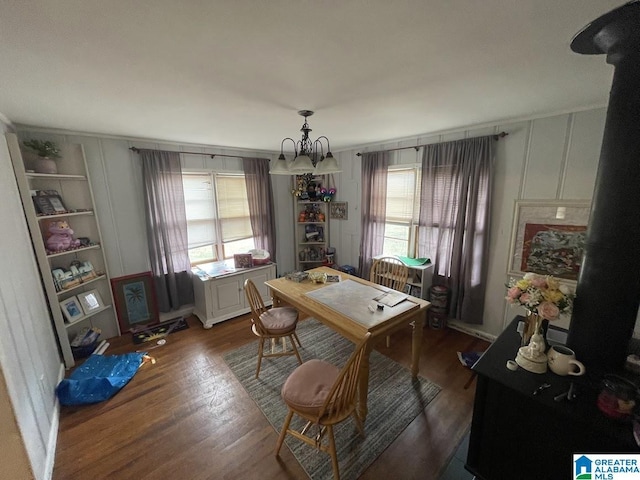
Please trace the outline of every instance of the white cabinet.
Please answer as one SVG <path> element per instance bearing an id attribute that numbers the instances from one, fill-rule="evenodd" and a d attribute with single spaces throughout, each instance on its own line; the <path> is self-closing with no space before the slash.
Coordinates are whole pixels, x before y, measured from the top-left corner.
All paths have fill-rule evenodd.
<path id="1" fill-rule="evenodd" d="M 18 138 L 14 133 L 6 133 L 7 141 L 24 211 L 56 334 L 65 365 L 68 369 L 76 363 L 69 341 L 84 327 L 96 327 L 101 329 L 103 338 L 118 336 L 120 332 L 113 307 L 113 301 L 100 230 L 94 206 L 94 201 L 82 145 L 76 144 L 60 144 L 61 158 L 56 160 L 58 174 L 36 173 L 26 166 Z M 69 320 L 63 313 L 60 303 L 96 290 L 103 304 L 85 313 L 81 310 Z M 63 233 L 59 244 L 53 248 L 47 242 L 54 225 L 60 225 L 59 221 L 67 224 L 74 232 L 71 239 Z"/>
<path id="2" fill-rule="evenodd" d="M 266 305 L 271 305 L 270 293 L 264 282 L 275 278 L 276 272 L 276 264 L 271 264 L 245 269 L 236 270 L 224 261 L 219 263 L 203 265 L 194 268 L 194 275 L 193 279 L 195 299 L 195 308 L 194 313 L 202 323 L 205 328 L 210 328 L 215 324 L 246 313 L 250 311 L 244 291 L 244 283 L 246 279 L 251 279 L 258 289 Z"/>

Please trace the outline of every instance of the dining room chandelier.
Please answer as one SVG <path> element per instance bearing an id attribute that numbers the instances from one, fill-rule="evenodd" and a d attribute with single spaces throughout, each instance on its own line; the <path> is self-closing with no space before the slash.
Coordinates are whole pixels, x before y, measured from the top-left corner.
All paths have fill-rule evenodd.
<path id="1" fill-rule="evenodd" d="M 289 137 L 283 139 L 281 143 L 281 153 L 273 166 L 270 170 L 270 174 L 279 175 L 299 175 L 311 173 L 317 175 L 322 175 L 342 172 L 337 162 L 330 150 L 329 139 L 325 136 L 320 136 L 314 142 L 309 138 L 309 134 L 312 130 L 309 126 L 307 118 L 315 112 L 308 110 L 301 110 L 297 113 L 305 118 L 301 129 L 302 137 L 298 142 Z M 294 149 L 294 156 L 292 161 L 287 161 L 283 152 L 284 144 L 287 140 L 293 141 Z M 326 154 L 325 156 L 324 143 L 326 140 Z"/>

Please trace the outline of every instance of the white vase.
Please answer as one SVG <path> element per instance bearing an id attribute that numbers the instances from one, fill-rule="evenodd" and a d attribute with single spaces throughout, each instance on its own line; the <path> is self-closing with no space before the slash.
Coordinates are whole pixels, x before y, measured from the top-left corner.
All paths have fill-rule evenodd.
<path id="1" fill-rule="evenodd" d="M 57 174 L 57 165 L 55 160 L 48 157 L 42 157 L 38 156 L 33 162 L 33 166 L 35 173 Z"/>

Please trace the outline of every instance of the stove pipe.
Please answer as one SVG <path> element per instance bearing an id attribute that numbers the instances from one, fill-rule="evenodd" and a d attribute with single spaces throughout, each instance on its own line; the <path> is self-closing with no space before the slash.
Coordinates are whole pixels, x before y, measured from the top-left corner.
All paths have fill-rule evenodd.
<path id="1" fill-rule="evenodd" d="M 571 43 L 572 51 L 583 54 L 607 54 L 607 62 L 615 67 L 606 119 L 603 141 L 593 196 L 584 257 L 577 285 L 575 303 L 566 345 L 576 351 L 576 356 L 592 371 L 609 372 L 622 369 L 626 360 L 628 344 L 632 336 L 640 300 L 640 3 L 636 0 L 628 3 L 596 19 L 576 35 Z"/>

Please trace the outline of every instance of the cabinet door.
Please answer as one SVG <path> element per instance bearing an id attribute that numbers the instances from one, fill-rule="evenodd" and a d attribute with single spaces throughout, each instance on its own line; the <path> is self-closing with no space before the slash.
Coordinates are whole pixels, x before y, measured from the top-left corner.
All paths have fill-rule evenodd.
<path id="1" fill-rule="evenodd" d="M 243 309 L 245 305 L 245 301 L 243 287 L 243 276 L 238 275 L 234 275 L 210 281 L 211 294 L 213 299 L 213 313 L 212 317 L 219 317 L 231 314 Z"/>
<path id="2" fill-rule="evenodd" d="M 274 278 L 274 267 L 269 267 L 252 272 L 244 273 L 242 281 L 244 285 L 244 279 L 251 279 L 257 288 L 265 304 L 266 305 L 270 305 L 272 302 L 269 289 L 264 283 L 269 280 Z M 249 305 L 246 307 L 249 308 Z"/>

